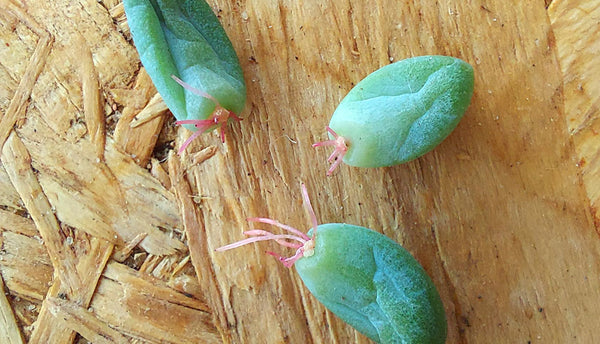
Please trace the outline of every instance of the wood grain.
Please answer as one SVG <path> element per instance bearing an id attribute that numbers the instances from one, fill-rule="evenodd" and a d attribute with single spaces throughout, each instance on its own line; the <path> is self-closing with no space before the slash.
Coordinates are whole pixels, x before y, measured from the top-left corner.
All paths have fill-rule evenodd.
<path id="1" fill-rule="evenodd" d="M 262 243 L 219 254 L 213 249 L 242 238 L 249 217 L 266 216 L 301 229 L 311 226 L 301 207 L 300 182 L 306 183 L 320 223 L 345 222 L 370 227 L 401 243 L 421 262 L 440 291 L 448 317 L 448 343 L 570 343 L 594 343 L 600 340 L 595 327 L 600 314 L 600 241 L 598 237 L 598 119 L 597 23 L 600 13 L 597 1 L 560 0 L 531 2 L 430 0 L 408 1 L 210 1 L 239 55 L 248 88 L 248 100 L 242 121 L 231 124 L 226 142 L 222 144 L 216 132 L 201 136 L 180 157 L 172 153 L 190 133 L 175 126 L 136 56 L 120 0 L 59 0 L 48 2 L 0 0 L 0 141 L 4 145 L 0 168 L 0 271 L 9 295 L 1 314 L 14 314 L 20 335 L 27 342 L 41 342 L 50 337 L 57 343 L 85 342 L 180 343 L 370 343 L 318 303 L 303 285 L 293 268 L 288 270 L 263 251 L 278 250 L 273 244 Z M 472 103 L 455 132 L 431 153 L 398 167 L 361 169 L 343 166 L 331 177 L 325 177 L 327 151 L 309 146 L 325 138 L 325 126 L 340 100 L 358 81 L 381 66 L 410 56 L 440 54 L 462 58 L 475 68 L 475 92 Z"/>
<path id="2" fill-rule="evenodd" d="M 600 73 L 600 67 L 597 62 L 597 57 L 600 50 L 600 34 L 595 25 L 585 23 L 597 23 L 600 18 L 600 4 L 596 2 L 554 1 L 548 11 L 549 15 L 556 38 L 557 53 L 564 81 L 565 111 L 567 118 L 567 124 L 580 159 L 578 162 L 590 201 L 596 225 L 600 224 L 598 210 L 600 199 L 600 185 L 597 181 L 600 174 L 599 150 L 600 138 L 598 134 L 600 130 L 600 84 L 597 77 Z"/>
<path id="3" fill-rule="evenodd" d="M 62 320 L 69 326 L 75 326 L 74 330 L 81 334 L 85 338 L 89 339 L 93 343 L 105 344 L 110 343 L 128 343 L 127 338 L 117 331 L 111 328 L 105 323 L 102 322 L 87 310 L 74 303 L 54 298 L 48 298 L 52 314 L 58 319 Z"/>
<path id="4" fill-rule="evenodd" d="M 24 343 L 11 306 L 9 302 L 5 290 L 4 283 L 0 278 L 0 340 L 4 343 L 13 343 L 15 344 Z"/>

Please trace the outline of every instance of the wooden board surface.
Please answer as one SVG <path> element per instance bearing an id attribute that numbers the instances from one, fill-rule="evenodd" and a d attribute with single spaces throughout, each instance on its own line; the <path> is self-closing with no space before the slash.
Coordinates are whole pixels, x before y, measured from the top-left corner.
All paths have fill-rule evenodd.
<path id="1" fill-rule="evenodd" d="M 241 239 L 247 217 L 267 216 L 301 229 L 311 226 L 301 206 L 300 183 L 306 183 L 320 223 L 345 222 L 370 227 L 400 242 L 422 263 L 440 291 L 448 315 L 448 343 L 592 343 L 600 341 L 596 328 L 600 313 L 600 246 L 597 209 L 600 198 L 598 146 L 598 66 L 600 4 L 596 1 L 450 1 L 210 1 L 238 52 L 248 87 L 248 101 L 242 122 L 232 125 L 224 145 L 215 133 L 198 138 L 181 158 L 172 152 L 190 133 L 175 126 L 142 67 L 131 41 L 121 2 L 117 0 L 48 1 L 0 0 L 0 145 L 0 271 L 7 294 L 0 293 L 0 343 L 68 343 L 76 341 L 99 343 L 370 343 L 312 298 L 295 272 L 263 253 L 273 244 L 254 245 L 225 253 L 213 252 L 216 247 Z M 390 168 L 360 169 L 343 166 L 331 177 L 325 177 L 327 151 L 309 146 L 326 137 L 324 128 L 340 100 L 360 80 L 379 67 L 404 58 L 429 54 L 453 55 L 470 62 L 475 70 L 475 94 L 466 115 L 453 134 L 432 152 L 412 162 Z"/>

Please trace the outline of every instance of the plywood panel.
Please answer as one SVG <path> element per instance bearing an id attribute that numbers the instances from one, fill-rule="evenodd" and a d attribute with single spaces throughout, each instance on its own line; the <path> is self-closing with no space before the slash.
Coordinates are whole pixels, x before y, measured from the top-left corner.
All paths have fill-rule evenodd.
<path id="1" fill-rule="evenodd" d="M 190 133 L 174 126 L 138 61 L 119 1 L 58 0 L 44 5 L 31 1 L 0 0 L 0 79 L 0 127 L 7 136 L 14 134 L 30 157 L 4 154 L 0 166 L 0 215 L 8 221 L 2 225 L 0 267 L 22 338 L 31 339 L 32 327 L 26 325 L 42 310 L 33 328 L 51 328 L 56 321 L 65 332 L 62 343 L 71 341 L 75 332 L 85 339 L 184 343 L 188 335 L 211 342 L 252 343 L 366 343 L 370 341 L 330 313 L 311 296 L 293 269 L 286 269 L 263 251 L 278 249 L 268 242 L 220 254 L 213 249 L 243 237 L 247 217 L 267 216 L 301 229 L 311 226 L 301 207 L 300 182 L 306 183 L 320 223 L 345 222 L 370 227 L 401 243 L 421 262 L 440 291 L 448 317 L 448 343 L 514 342 L 551 343 L 591 343 L 599 340 L 595 327 L 600 314 L 600 245 L 594 219 L 597 200 L 596 130 L 598 78 L 594 75 L 598 5 L 593 1 L 430 1 L 210 1 L 238 53 L 248 87 L 248 100 L 242 121 L 231 124 L 226 142 L 221 143 L 217 133 L 201 136 L 181 157 L 171 153 Z M 430 54 L 452 55 L 472 64 L 476 73 L 473 102 L 456 130 L 431 153 L 403 165 L 375 170 L 341 166 L 332 177 L 326 177 L 328 152 L 310 146 L 326 137 L 324 128 L 338 103 L 357 82 L 379 67 L 404 58 Z M 57 220 L 50 257 L 56 267 L 57 247 L 67 247 L 78 269 L 63 269 L 52 278 L 47 246 L 28 217 L 32 210 L 19 182 L 17 167 L 24 169 Z M 86 313 L 74 295 L 59 293 L 60 279 L 98 282 Z M 102 245 L 109 258 L 90 265 L 84 254 Z M 21 298 L 31 301 L 31 313 L 23 313 Z M 42 274 L 30 275 L 42 263 Z"/>

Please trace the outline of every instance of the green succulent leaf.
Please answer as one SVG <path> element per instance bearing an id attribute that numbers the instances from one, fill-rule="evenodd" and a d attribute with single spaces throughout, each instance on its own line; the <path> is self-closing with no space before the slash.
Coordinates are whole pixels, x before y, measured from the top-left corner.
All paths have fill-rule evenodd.
<path id="1" fill-rule="evenodd" d="M 158 91 L 171 111 L 178 120 L 200 120 L 207 119 L 215 109 L 215 102 L 197 95 L 184 88 L 172 79 L 172 74 L 191 86 L 212 96 L 226 109 L 238 114 L 244 109 L 246 95 L 246 88 L 238 58 L 223 28 L 209 5 L 203 0 L 124 0 L 124 6 L 132 36 L 142 62 Z M 189 130 L 196 130 L 194 126 L 186 125 Z"/>
<path id="2" fill-rule="evenodd" d="M 430 151 L 446 138 L 455 128 L 464 114 L 469 104 L 473 93 L 474 83 L 473 68 L 467 63 L 459 59 L 447 56 L 418 56 L 387 65 L 370 74 L 356 85 L 341 102 L 333 114 L 329 124 L 331 145 L 336 136 L 343 137 L 347 146 L 336 144 L 336 154 L 340 156 L 346 164 L 358 167 L 377 167 L 397 165 L 417 158 Z M 315 145 L 323 145 L 327 142 L 322 142 Z"/>
<path id="3" fill-rule="evenodd" d="M 306 286 L 317 299 L 339 317 L 362 333 L 378 343 L 445 343 L 447 329 L 445 313 L 440 297 L 433 283 L 421 265 L 401 246 L 384 235 L 363 227 L 345 224 L 333 223 L 318 225 L 314 254 L 300 258 L 295 263 L 296 269 Z"/>

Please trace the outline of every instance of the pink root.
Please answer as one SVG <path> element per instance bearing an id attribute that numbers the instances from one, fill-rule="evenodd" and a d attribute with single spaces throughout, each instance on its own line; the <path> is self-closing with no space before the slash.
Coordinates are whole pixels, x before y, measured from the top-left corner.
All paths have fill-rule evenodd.
<path id="1" fill-rule="evenodd" d="M 303 201 L 306 210 L 308 211 L 311 222 L 313 226 L 313 238 L 315 237 L 318 225 L 318 222 L 309 198 L 308 193 L 306 186 L 303 183 L 301 186 Z"/>
<path id="2" fill-rule="evenodd" d="M 310 237 L 309 237 L 304 233 L 290 226 L 281 223 L 275 220 L 270 219 L 266 218 L 248 218 L 247 221 L 252 222 L 258 222 L 273 225 L 288 231 L 306 240 L 310 240 Z"/>
<path id="3" fill-rule="evenodd" d="M 248 218 L 248 222 L 257 222 L 272 225 L 282 229 L 292 234 L 275 234 L 271 232 L 260 229 L 254 229 L 244 232 L 245 235 L 250 237 L 240 241 L 224 246 L 217 248 L 216 251 L 224 251 L 232 249 L 256 242 L 272 240 L 285 247 L 296 249 L 295 255 L 289 257 L 285 257 L 276 253 L 267 250 L 266 253 L 275 257 L 285 266 L 289 268 L 293 266 L 296 261 L 304 256 L 311 256 L 314 252 L 316 234 L 318 223 L 313 209 L 310 203 L 306 187 L 302 183 L 302 194 L 305 206 L 309 213 L 313 227 L 312 238 L 299 230 L 290 226 L 281 223 L 275 220 L 267 218 Z"/>
<path id="4" fill-rule="evenodd" d="M 171 77 L 184 88 L 197 95 L 208 99 L 215 103 L 215 109 L 209 119 L 197 120 L 186 120 L 176 121 L 176 125 L 189 124 L 194 125 L 198 130 L 184 142 L 178 152 L 178 154 L 181 154 L 193 140 L 199 136 L 204 132 L 213 128 L 220 128 L 220 133 L 221 141 L 225 143 L 225 130 L 229 119 L 233 119 L 235 121 L 241 121 L 242 119 L 232 112 L 222 107 L 216 98 L 201 90 L 197 89 L 186 83 L 177 77 L 173 75 Z"/>
<path id="5" fill-rule="evenodd" d="M 204 120 L 188 120 L 176 121 L 176 125 L 189 124 L 193 124 L 198 130 L 192 134 L 189 138 L 185 140 L 178 151 L 178 153 L 180 156 L 183 152 L 192 141 L 198 137 L 212 126 L 214 125 L 214 121 L 210 119 Z"/>
<path id="6" fill-rule="evenodd" d="M 259 230 L 253 230 L 244 232 L 244 234 L 252 237 L 215 249 L 218 251 L 223 251 L 243 246 L 252 243 L 256 242 L 261 241 L 273 240 L 277 242 L 284 242 L 283 246 L 296 248 L 296 245 L 287 242 L 286 239 L 299 241 L 301 244 L 300 248 L 306 241 L 296 236 L 291 235 L 281 234 L 277 235 L 270 232 Z M 252 233 L 258 231 L 266 233 L 264 234 L 260 234 Z"/>
<path id="7" fill-rule="evenodd" d="M 270 251 L 266 251 L 266 253 L 275 257 L 287 268 L 291 268 L 297 260 L 303 257 L 303 251 L 300 247 L 296 252 L 294 256 L 288 257 L 284 257 L 276 253 Z"/>
<path id="8" fill-rule="evenodd" d="M 342 163 L 344 155 L 347 153 L 348 147 L 346 144 L 346 141 L 344 137 L 338 135 L 334 130 L 327 126 L 326 129 L 334 138 L 334 139 L 324 141 L 315 143 L 312 145 L 313 147 L 328 146 L 334 146 L 334 150 L 327 160 L 328 162 L 333 163 L 327 173 L 329 177 L 337 167 Z"/>

